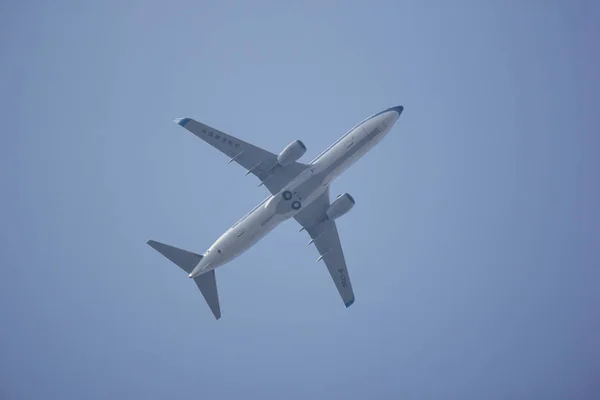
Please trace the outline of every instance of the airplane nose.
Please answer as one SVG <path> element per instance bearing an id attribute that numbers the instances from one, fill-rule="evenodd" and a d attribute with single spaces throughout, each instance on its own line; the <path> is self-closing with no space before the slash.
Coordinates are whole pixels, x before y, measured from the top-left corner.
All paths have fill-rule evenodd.
<path id="1" fill-rule="evenodd" d="M 391 107 L 393 108 L 389 109 L 397 112 L 399 116 L 401 115 L 404 109 L 404 107 L 400 105 L 401 106 Z"/>

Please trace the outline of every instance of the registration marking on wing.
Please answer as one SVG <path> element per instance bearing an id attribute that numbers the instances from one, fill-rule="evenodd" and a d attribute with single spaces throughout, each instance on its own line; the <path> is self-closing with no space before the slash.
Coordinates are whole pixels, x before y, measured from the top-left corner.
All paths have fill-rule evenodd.
<path id="1" fill-rule="evenodd" d="M 341 268 L 337 270 L 340 274 L 340 280 L 341 284 L 345 289 L 347 286 L 347 279 L 345 273 L 344 275 L 344 270 L 345 269 Z"/>

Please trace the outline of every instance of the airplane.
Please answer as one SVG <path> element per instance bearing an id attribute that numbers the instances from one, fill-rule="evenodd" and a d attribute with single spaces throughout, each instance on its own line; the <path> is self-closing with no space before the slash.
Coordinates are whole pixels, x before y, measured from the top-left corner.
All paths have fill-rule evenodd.
<path id="1" fill-rule="evenodd" d="M 246 175 L 253 174 L 260 180 L 259 186 L 265 186 L 271 194 L 222 234 L 203 254 L 198 254 L 152 240 L 146 241 L 149 245 L 182 269 L 194 280 L 216 319 L 221 319 L 221 313 L 215 275 L 215 270 L 241 255 L 282 222 L 293 217 L 301 226 L 300 232 L 306 231 L 310 237 L 309 245 L 314 244 L 319 254 L 317 262 L 323 260 L 347 309 L 354 303 L 355 298 L 335 221 L 349 211 L 355 204 L 354 198 L 347 192 L 336 197 L 332 202 L 330 196 L 330 184 L 352 164 L 363 156 L 387 135 L 404 110 L 404 106 L 396 106 L 381 111 L 363 120 L 307 164 L 298 161 L 308 149 L 301 140 L 296 140 L 287 145 L 279 154 L 275 154 L 190 118 L 177 118 L 175 122 L 229 157 L 229 163 L 236 162 L 247 170 Z"/>

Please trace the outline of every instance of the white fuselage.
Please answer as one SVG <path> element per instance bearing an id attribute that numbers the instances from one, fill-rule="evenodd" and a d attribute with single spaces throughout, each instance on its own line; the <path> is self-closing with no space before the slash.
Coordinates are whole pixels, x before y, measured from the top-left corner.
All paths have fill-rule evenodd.
<path id="1" fill-rule="evenodd" d="M 194 277 L 223 265 L 235 258 L 251 247 L 282 222 L 294 216 L 322 194 L 330 183 L 356 161 L 367 153 L 371 149 L 387 134 L 398 119 L 402 109 L 397 106 L 374 115 L 364 120 L 335 142 L 311 162 L 306 169 L 285 186 L 279 193 L 269 196 L 218 238 L 203 255 L 203 257 L 189 276 Z M 293 198 L 284 200 L 282 193 L 291 191 Z M 292 208 L 291 204 L 296 201 L 302 205 L 299 209 Z"/>

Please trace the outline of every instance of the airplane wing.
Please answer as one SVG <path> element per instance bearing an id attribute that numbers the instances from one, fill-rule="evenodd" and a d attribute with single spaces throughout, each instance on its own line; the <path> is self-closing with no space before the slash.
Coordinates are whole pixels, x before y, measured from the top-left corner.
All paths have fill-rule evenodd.
<path id="1" fill-rule="evenodd" d="M 189 118 L 181 118 L 174 121 L 230 158 L 230 162 L 235 161 L 247 170 L 247 174 L 253 173 L 261 182 L 260 186 L 264 185 L 272 194 L 276 194 L 288 183 L 302 171 L 307 168 L 306 164 L 295 162 L 284 167 L 277 163 L 277 155 L 208 126 L 193 119 Z"/>
<path id="2" fill-rule="evenodd" d="M 330 204 L 329 189 L 294 217 L 310 235 L 311 239 L 311 243 L 314 243 L 320 255 L 318 261 L 323 260 L 346 307 L 348 307 L 353 304 L 355 299 L 341 244 L 336 226 L 335 221 L 327 218 L 325 212 Z"/>

